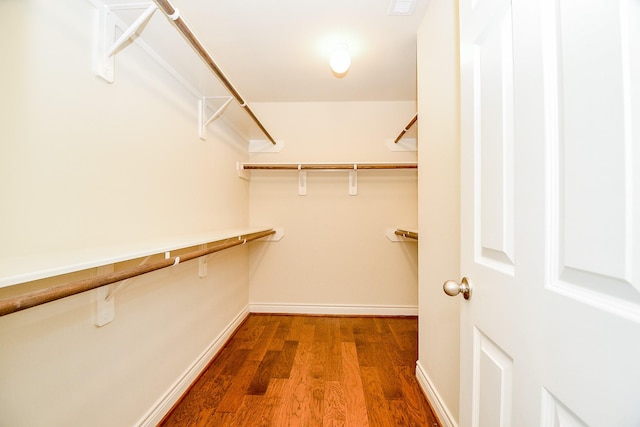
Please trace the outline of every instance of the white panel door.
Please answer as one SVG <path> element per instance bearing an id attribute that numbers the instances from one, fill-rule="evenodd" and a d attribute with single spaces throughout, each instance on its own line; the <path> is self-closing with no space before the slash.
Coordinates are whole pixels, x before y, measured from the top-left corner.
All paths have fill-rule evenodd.
<path id="1" fill-rule="evenodd" d="M 471 298 L 462 302 L 461 384 L 460 427 L 537 426 L 591 426 L 640 427 L 640 0 L 460 0 L 462 175 L 462 273 L 473 285 Z"/>

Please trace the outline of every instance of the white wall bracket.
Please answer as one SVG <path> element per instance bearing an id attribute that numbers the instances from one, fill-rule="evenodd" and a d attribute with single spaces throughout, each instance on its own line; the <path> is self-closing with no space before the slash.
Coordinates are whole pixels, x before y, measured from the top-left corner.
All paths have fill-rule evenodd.
<path id="1" fill-rule="evenodd" d="M 304 170 L 302 170 L 301 165 L 298 165 L 298 195 L 302 196 L 306 196 L 307 194 L 307 172 Z"/>
<path id="2" fill-rule="evenodd" d="M 282 227 L 272 227 L 275 232 L 275 234 L 266 237 L 261 239 L 260 241 L 267 242 L 276 242 L 281 240 L 284 236 L 284 228 Z"/>
<path id="3" fill-rule="evenodd" d="M 236 163 L 236 168 L 239 179 L 240 178 L 244 180 L 249 181 L 250 179 L 250 174 L 243 167 L 243 163 L 239 162 Z"/>
<path id="4" fill-rule="evenodd" d="M 126 279 L 120 282 L 106 295 L 106 299 L 109 300 L 114 298 L 116 293 L 127 284 L 132 280 L 135 278 L 129 278 L 131 279 Z M 141 266 L 147 263 L 151 258 L 151 256 L 146 256 L 137 266 Z"/>
<path id="5" fill-rule="evenodd" d="M 395 228 L 388 228 L 385 230 L 385 234 L 388 239 L 393 242 L 402 242 L 415 243 L 418 241 L 415 239 L 396 234 L 397 227 L 393 227 Z M 403 228 L 405 229 L 412 232 L 417 232 L 417 228 Z"/>
<path id="6" fill-rule="evenodd" d="M 357 179 L 357 164 L 354 164 L 354 169 L 349 171 L 349 195 L 354 196 L 358 194 Z"/>
<path id="7" fill-rule="evenodd" d="M 111 285 L 107 285 L 96 289 L 97 312 L 96 319 L 96 326 L 101 327 L 113 321 L 115 313 L 115 299 L 113 298 L 108 299 L 107 297 L 111 291 Z"/>
<path id="8" fill-rule="evenodd" d="M 218 118 L 223 113 L 230 103 L 234 98 L 230 96 L 217 96 L 215 97 L 202 97 L 199 101 L 199 107 L 198 126 L 199 136 L 201 140 L 206 140 L 206 127 L 212 122 Z M 223 99 L 225 100 L 212 115 L 208 118 L 206 118 L 207 112 L 207 99 Z"/>
<path id="9" fill-rule="evenodd" d="M 417 152 L 417 138 L 401 138 L 396 144 L 393 139 L 389 139 L 385 141 L 385 144 L 390 151 L 395 152 Z"/>
<path id="10" fill-rule="evenodd" d="M 103 286 L 96 289 L 96 320 L 95 322 L 96 326 L 101 327 L 113 321 L 115 313 L 115 305 L 114 298 L 107 297 L 112 293 L 112 285 L 106 285 L 108 286 Z M 96 272 L 97 276 L 113 273 L 114 271 L 114 264 L 109 264 L 103 266 L 97 267 Z"/>
<path id="11" fill-rule="evenodd" d="M 208 257 L 206 256 L 201 256 L 198 260 L 199 277 L 202 278 L 206 277 L 208 273 L 208 263 L 207 265 Z M 207 249 L 207 244 L 201 244 L 199 248 L 200 250 L 204 250 Z"/>
<path id="12" fill-rule="evenodd" d="M 112 84 L 114 80 L 115 54 L 122 50 L 132 42 L 142 32 L 154 13 L 158 8 L 156 4 L 152 3 L 137 3 L 139 4 L 121 5 L 104 5 L 99 8 L 99 21 L 98 39 L 94 61 L 94 70 L 96 74 Z M 120 28 L 119 21 L 114 15 L 113 11 L 120 9 L 144 9 L 141 15 L 136 19 L 132 25 L 125 29 L 121 36 L 116 39 L 117 28 Z"/>

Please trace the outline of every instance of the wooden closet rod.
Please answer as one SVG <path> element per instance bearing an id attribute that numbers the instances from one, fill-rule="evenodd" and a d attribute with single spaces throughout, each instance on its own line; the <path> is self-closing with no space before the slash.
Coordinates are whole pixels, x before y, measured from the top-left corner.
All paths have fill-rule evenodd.
<path id="1" fill-rule="evenodd" d="M 365 163 L 361 164 L 357 163 L 345 163 L 341 164 L 242 164 L 241 166 L 243 170 L 345 170 L 386 169 L 417 169 L 417 163 L 398 163 L 394 164 L 388 163 L 380 163 L 376 164 L 372 163 Z"/>
<path id="2" fill-rule="evenodd" d="M 173 7 L 169 1 L 165 0 L 154 0 L 181 33 L 187 41 L 210 69 L 219 79 L 224 85 L 230 93 L 253 120 L 273 145 L 276 145 L 276 142 L 252 111 L 243 98 L 228 79 L 202 44 L 197 38 L 188 26 L 180 16 L 178 10 Z"/>
<path id="3" fill-rule="evenodd" d="M 416 113 L 407 125 L 400 133 L 396 138 L 393 143 L 398 143 L 400 140 L 405 134 L 413 125 L 417 120 L 418 116 L 418 113 Z"/>
<path id="4" fill-rule="evenodd" d="M 395 232 L 395 235 L 401 236 L 407 238 L 418 240 L 418 233 L 401 229 L 397 229 Z"/>
<path id="5" fill-rule="evenodd" d="M 70 282 L 60 285 L 0 300 L 0 316 L 2 316 L 77 294 L 144 274 L 217 252 L 274 234 L 275 230 L 270 230 L 243 235 L 238 238 L 213 247 L 190 252 L 181 256 L 171 257 L 167 259 L 153 263 L 145 264 L 135 267 L 86 279 Z"/>

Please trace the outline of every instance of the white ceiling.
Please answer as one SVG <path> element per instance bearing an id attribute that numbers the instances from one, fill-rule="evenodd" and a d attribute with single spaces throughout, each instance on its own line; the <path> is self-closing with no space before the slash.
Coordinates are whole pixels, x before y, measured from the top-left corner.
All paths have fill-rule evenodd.
<path id="1" fill-rule="evenodd" d="M 416 32 L 429 0 L 417 0 L 413 14 L 406 16 L 390 16 L 388 12 L 391 0 L 172 0 L 171 4 L 180 11 L 180 16 L 206 48 L 242 96 L 249 102 L 310 101 L 379 101 L 416 99 Z M 201 84 L 210 74 L 202 64 L 193 65 L 193 58 L 199 60 L 184 40 L 177 36 L 178 31 L 167 24 L 167 18 L 158 10 L 142 34 L 180 73 Z M 346 42 L 350 48 L 352 67 L 344 78 L 335 78 L 328 66 L 331 49 L 338 42 Z M 124 4 L 129 0 L 106 0 L 107 4 Z"/>

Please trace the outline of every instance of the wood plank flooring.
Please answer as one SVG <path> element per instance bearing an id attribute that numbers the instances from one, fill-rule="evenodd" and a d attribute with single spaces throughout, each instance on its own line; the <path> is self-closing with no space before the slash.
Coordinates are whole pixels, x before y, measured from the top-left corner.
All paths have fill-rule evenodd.
<path id="1" fill-rule="evenodd" d="M 414 376 L 417 355 L 417 317 L 335 317 L 251 314 L 160 425 L 164 427 L 184 426 L 353 426 L 357 427 L 400 426 L 438 427 L 438 423 Z"/>

